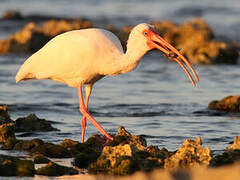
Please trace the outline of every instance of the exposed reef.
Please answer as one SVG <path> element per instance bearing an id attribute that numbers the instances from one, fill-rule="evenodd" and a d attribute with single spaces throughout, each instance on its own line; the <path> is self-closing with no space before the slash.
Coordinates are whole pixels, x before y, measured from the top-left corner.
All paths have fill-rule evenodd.
<path id="1" fill-rule="evenodd" d="M 211 27 L 202 19 L 197 18 L 184 22 L 181 25 L 171 21 L 160 21 L 148 22 L 154 25 L 159 33 L 170 43 L 180 50 L 181 53 L 187 57 L 192 64 L 217 64 L 221 63 L 232 64 L 236 64 L 239 56 L 239 46 L 234 42 L 225 42 L 217 40 Z M 0 21 L 8 20 L 9 21 L 13 21 L 20 20 L 25 22 L 21 30 L 0 41 L 0 54 L 13 53 L 32 53 L 38 50 L 52 38 L 57 35 L 67 31 L 87 28 L 96 27 L 90 20 L 80 19 L 75 19 L 56 17 L 52 17 L 31 15 L 26 17 L 22 16 L 20 12 L 9 11 L 4 14 Z M 116 34 L 119 38 L 125 50 L 128 36 L 133 26 L 127 26 L 119 28 L 116 28 L 112 25 L 106 23 L 105 28 Z"/>
<path id="2" fill-rule="evenodd" d="M 208 147 L 202 147 L 202 141 L 200 137 L 197 137 L 196 140 L 186 139 L 180 147 L 175 151 L 169 151 L 165 148 L 159 149 L 157 146 L 147 145 L 146 139 L 142 136 L 134 135 L 126 131 L 124 127 L 120 127 L 114 136 L 114 140 L 106 144 L 105 139 L 99 135 L 94 135 L 87 139 L 86 143 L 80 143 L 67 138 L 59 144 L 50 143 L 37 138 L 33 139 L 19 139 L 15 134 L 16 130 L 15 121 L 11 120 L 10 116 L 7 111 L 7 106 L 1 106 L 0 116 L 2 120 L 5 119 L 0 127 L 0 138 L 1 150 L 5 150 L 24 151 L 28 153 L 29 157 L 16 157 L 0 155 L 0 176 L 32 176 L 36 175 L 53 176 L 58 176 L 79 174 L 81 169 L 87 169 L 89 174 L 116 175 L 128 175 L 139 171 L 146 172 L 151 172 L 156 169 L 163 169 L 172 172 L 173 177 L 179 173 L 189 173 L 189 169 L 196 168 L 203 169 L 207 167 L 217 167 L 237 163 L 240 159 L 240 137 L 236 136 L 233 143 L 221 154 L 214 155 Z M 72 158 L 72 167 L 63 166 L 51 160 L 51 158 Z M 36 119 L 36 115 L 30 115 L 22 121 L 28 122 L 29 117 Z M 33 164 L 46 164 L 46 165 L 36 169 Z M 37 118 L 37 121 L 31 121 L 32 124 L 37 124 L 42 120 Z M 40 129 L 34 129 L 31 131 L 37 131 Z"/>
<path id="3" fill-rule="evenodd" d="M 238 95 L 234 96 L 229 96 L 222 98 L 224 99 L 218 100 L 214 100 L 209 103 L 208 108 L 212 110 L 217 110 L 229 112 L 233 112 L 236 113 L 240 112 L 240 96 Z"/>

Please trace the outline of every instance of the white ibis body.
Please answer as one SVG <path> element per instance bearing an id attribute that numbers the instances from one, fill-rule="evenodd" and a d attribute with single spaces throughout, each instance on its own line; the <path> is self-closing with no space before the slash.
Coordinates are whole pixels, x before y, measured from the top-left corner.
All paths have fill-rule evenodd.
<path id="1" fill-rule="evenodd" d="M 172 59 L 178 62 L 187 74 L 195 87 L 195 82 L 185 66 L 186 65 L 190 68 L 197 82 L 199 80 L 197 75 L 187 60 L 181 55 L 179 51 L 172 46 L 162 38 L 154 31 L 154 27 L 148 24 L 142 23 L 133 28 L 129 36 L 126 53 L 123 52 L 123 49 L 119 40 L 114 34 L 106 30 L 94 28 L 70 31 L 59 35 L 50 40 L 45 46 L 28 58 L 20 68 L 16 76 L 16 82 L 18 82 L 30 79 L 49 79 L 66 84 L 69 86 L 78 88 L 80 111 L 83 115 L 81 121 L 82 132 L 81 141 L 84 142 L 85 128 L 87 119 L 93 124 L 108 141 L 113 139 L 97 122 L 88 111 L 88 103 L 92 88 L 94 83 L 107 75 L 116 75 L 126 73 L 133 70 L 138 64 L 142 56 L 148 51 L 156 48 L 163 52 L 166 56 L 175 55 Z M 85 86 L 86 95 L 85 96 L 85 102 L 83 98 L 82 86 Z"/>

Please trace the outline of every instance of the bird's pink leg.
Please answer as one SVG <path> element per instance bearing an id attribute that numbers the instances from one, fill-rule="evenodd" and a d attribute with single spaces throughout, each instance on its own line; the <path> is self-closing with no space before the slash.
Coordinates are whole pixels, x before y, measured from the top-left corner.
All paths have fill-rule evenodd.
<path id="1" fill-rule="evenodd" d="M 107 138 L 107 141 L 112 140 L 114 139 L 100 126 L 100 125 L 90 114 L 87 110 L 87 109 L 84 103 L 82 91 L 82 85 L 80 85 L 78 89 L 79 95 L 80 113 L 81 112 L 88 120 L 89 118 L 89 120 L 100 132 L 103 136 Z M 91 90 L 89 94 L 88 96 L 90 96 Z"/>
<path id="2" fill-rule="evenodd" d="M 81 142 L 84 143 L 85 130 L 86 126 L 86 118 L 84 115 L 81 120 Z"/>
<path id="3" fill-rule="evenodd" d="M 82 133 L 81 138 L 81 142 L 84 143 L 85 132 L 86 126 L 86 122 L 87 124 L 86 120 L 86 116 L 83 116 L 81 120 L 81 135 Z M 89 98 L 91 93 L 92 85 L 88 86 L 85 87 L 86 92 L 85 96 L 86 94 L 85 101 L 85 106 L 88 111 L 88 106 Z"/>

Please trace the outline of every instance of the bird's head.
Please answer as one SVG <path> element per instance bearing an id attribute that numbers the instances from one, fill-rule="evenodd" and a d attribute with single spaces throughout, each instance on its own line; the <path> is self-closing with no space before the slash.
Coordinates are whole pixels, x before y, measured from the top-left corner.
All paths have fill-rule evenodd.
<path id="1" fill-rule="evenodd" d="M 141 50 L 146 52 L 153 49 L 157 49 L 164 53 L 168 58 L 177 62 L 183 69 L 186 73 L 190 79 L 193 85 L 194 86 L 195 86 L 195 82 L 192 77 L 191 75 L 185 66 L 186 65 L 192 72 L 197 82 L 199 79 L 196 73 L 189 62 L 188 61 L 180 52 L 165 40 L 157 33 L 154 27 L 154 26 L 144 23 L 143 23 L 134 27 L 131 32 L 129 36 L 129 40 L 128 41 L 132 41 L 133 44 L 135 44 L 135 47 L 141 49 Z M 128 42 L 128 45 L 132 43 Z"/>

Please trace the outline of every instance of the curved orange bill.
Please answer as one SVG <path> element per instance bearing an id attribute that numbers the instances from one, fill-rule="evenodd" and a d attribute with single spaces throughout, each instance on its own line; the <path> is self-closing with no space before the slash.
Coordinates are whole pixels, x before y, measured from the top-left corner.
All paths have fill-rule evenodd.
<path id="1" fill-rule="evenodd" d="M 171 59 L 176 61 L 183 69 L 186 73 L 192 83 L 195 88 L 196 84 L 190 73 L 186 67 L 185 66 L 185 65 L 190 69 L 194 76 L 197 82 L 199 81 L 199 78 L 195 71 L 191 65 L 185 57 L 175 48 L 161 37 L 156 33 L 150 30 L 149 29 L 149 34 L 151 34 L 149 38 L 148 43 L 150 46 L 150 47 L 159 49 L 161 51 L 164 53 L 169 57 L 173 55 L 175 57 L 171 58 Z"/>

